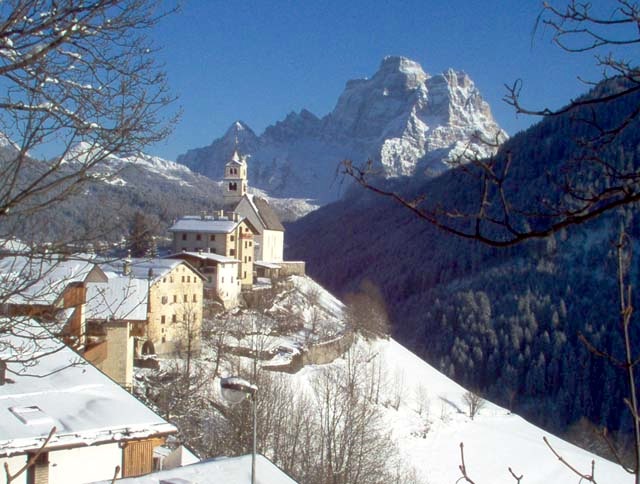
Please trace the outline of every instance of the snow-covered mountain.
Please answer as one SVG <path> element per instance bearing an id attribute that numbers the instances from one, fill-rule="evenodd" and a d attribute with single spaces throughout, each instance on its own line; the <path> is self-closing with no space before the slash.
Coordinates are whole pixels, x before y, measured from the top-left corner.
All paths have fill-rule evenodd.
<path id="1" fill-rule="evenodd" d="M 87 237 L 82 233 L 101 234 L 105 240 L 117 240 L 128 232 L 130 224 L 136 212 L 141 212 L 150 217 L 158 234 L 162 234 L 174 218 L 190 213 L 197 213 L 219 209 L 223 202 L 221 182 L 194 172 L 182 164 L 144 154 L 124 156 L 109 155 L 90 169 L 88 174 L 90 178 L 61 201 L 55 204 L 46 204 L 43 209 L 31 214 L 28 220 L 22 220 L 19 211 L 14 211 L 15 217 L 4 217 L 0 222 L 0 232 L 29 240 L 65 240 L 69 237 Z M 80 143 L 69 151 L 48 181 L 64 176 L 75 181 L 73 174 L 79 172 L 98 155 L 99 148 Z M 303 216 L 318 207 L 305 199 L 273 199 L 257 189 L 250 189 L 251 192 L 269 199 L 282 221 L 291 221 Z M 31 183 L 51 165 L 51 161 L 29 159 L 21 165 L 17 174 L 23 186 Z M 17 152 L 15 143 L 0 134 L 0 162 L 13 159 Z M 52 191 L 42 196 L 53 195 Z M 48 228 L 42 231 L 43 224 Z"/>
<path id="2" fill-rule="evenodd" d="M 445 170 L 464 154 L 487 156 L 494 151 L 490 145 L 507 138 L 493 118 L 489 106 L 482 98 L 474 83 L 465 73 L 452 70 L 433 76 L 426 73 L 418 63 L 403 57 L 386 57 L 371 79 L 349 80 L 333 111 L 321 119 L 306 110 L 292 114 L 266 129 L 259 137 L 245 124 L 239 121 L 233 124 L 224 135 L 207 147 L 194 149 L 178 157 L 177 161 L 217 180 L 237 141 L 242 152 L 250 156 L 249 169 L 250 183 L 275 195 L 314 198 L 324 201 L 334 199 L 339 195 L 340 183 L 335 176 L 338 163 L 345 158 L 360 162 L 372 160 L 376 171 L 384 177 L 419 175 L 431 176 Z"/>

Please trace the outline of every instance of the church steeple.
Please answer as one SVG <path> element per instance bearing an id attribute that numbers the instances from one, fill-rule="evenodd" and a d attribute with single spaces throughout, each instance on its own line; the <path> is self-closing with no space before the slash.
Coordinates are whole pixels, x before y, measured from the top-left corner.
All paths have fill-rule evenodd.
<path id="1" fill-rule="evenodd" d="M 236 138 L 236 146 L 232 154 L 230 161 L 225 164 L 225 169 L 223 182 L 224 186 L 224 202 L 225 206 L 236 205 L 247 192 L 248 187 L 246 159 L 239 154 Z"/>

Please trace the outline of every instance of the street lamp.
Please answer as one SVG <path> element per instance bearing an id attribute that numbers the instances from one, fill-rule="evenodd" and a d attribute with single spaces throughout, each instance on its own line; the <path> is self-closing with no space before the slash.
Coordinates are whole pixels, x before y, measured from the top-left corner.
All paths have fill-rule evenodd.
<path id="1" fill-rule="evenodd" d="M 222 396 L 231 404 L 238 404 L 248 397 L 251 398 L 253 414 L 253 432 L 252 453 L 251 484 L 255 484 L 256 449 L 256 439 L 257 441 L 256 430 L 257 426 L 256 397 L 258 387 L 239 377 L 232 376 L 230 377 L 221 378 L 220 384 Z"/>

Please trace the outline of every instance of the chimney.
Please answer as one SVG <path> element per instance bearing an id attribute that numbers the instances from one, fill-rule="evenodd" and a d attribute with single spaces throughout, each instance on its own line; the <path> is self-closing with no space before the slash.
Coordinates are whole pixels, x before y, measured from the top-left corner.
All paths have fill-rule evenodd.
<path id="1" fill-rule="evenodd" d="M 201 220 L 205 220 L 206 218 L 207 212 L 203 210 L 202 212 L 201 210 L 200 216 Z"/>
<path id="2" fill-rule="evenodd" d="M 0 360 L 0 386 L 4 385 L 6 382 L 6 371 L 7 367 L 6 363 L 2 360 Z"/>
<path id="3" fill-rule="evenodd" d="M 131 251 L 128 251 L 128 253 L 127 258 L 124 259 L 123 264 L 123 274 L 126 275 L 130 275 L 131 273 Z"/>

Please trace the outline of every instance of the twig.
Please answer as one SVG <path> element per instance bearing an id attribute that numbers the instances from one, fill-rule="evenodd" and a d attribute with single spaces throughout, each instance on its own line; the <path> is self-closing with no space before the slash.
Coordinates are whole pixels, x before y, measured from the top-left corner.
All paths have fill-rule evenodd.
<path id="1" fill-rule="evenodd" d="M 30 467 L 34 465 L 39 456 L 44 452 L 45 448 L 55 432 L 57 431 L 55 425 L 50 431 L 47 437 L 36 453 L 33 454 L 29 459 L 26 464 L 13 475 L 10 474 L 8 463 L 6 462 L 4 463 L 4 467 L 7 480 L 5 481 L 9 484 Z"/>
<path id="2" fill-rule="evenodd" d="M 120 467 L 118 464 L 115 468 L 113 479 L 112 478 L 111 484 L 115 484 L 115 482 L 117 479 L 118 475 L 120 472 Z"/>
<path id="3" fill-rule="evenodd" d="M 461 441 L 460 445 L 461 463 L 459 466 L 460 472 L 461 470 L 462 476 L 455 482 L 457 483 L 463 480 L 464 480 L 470 484 L 475 484 L 475 482 L 468 476 L 464 458 L 464 445 Z"/>
<path id="4" fill-rule="evenodd" d="M 594 484 L 598 484 L 594 477 L 595 469 L 595 462 L 593 459 L 591 462 L 591 474 L 585 474 L 581 472 L 574 467 L 552 447 L 545 435 L 543 438 L 543 440 L 548 447 L 561 463 L 569 469 L 581 479 Z"/>
<path id="5" fill-rule="evenodd" d="M 520 484 L 521 480 L 523 479 L 524 475 L 522 474 L 519 476 L 517 476 L 514 472 L 510 466 L 508 469 L 508 470 L 517 483 Z"/>

